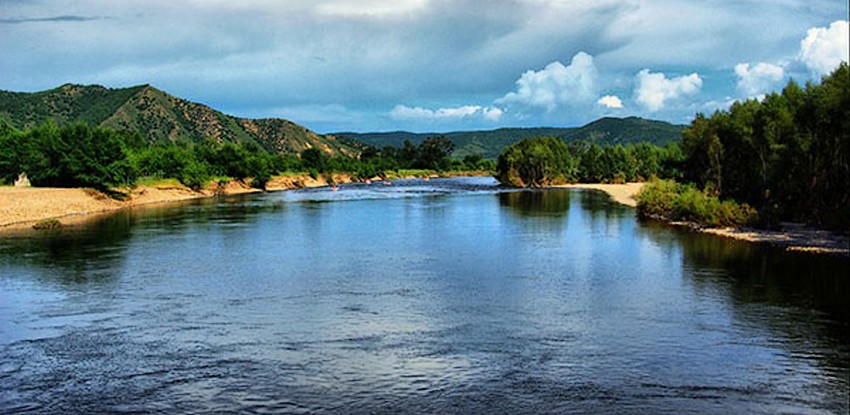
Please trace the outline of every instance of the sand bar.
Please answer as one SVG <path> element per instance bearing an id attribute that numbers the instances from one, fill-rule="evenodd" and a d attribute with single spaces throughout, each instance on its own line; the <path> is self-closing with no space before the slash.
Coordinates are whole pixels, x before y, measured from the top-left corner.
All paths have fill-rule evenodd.
<path id="1" fill-rule="evenodd" d="M 602 191 L 609 195 L 612 200 L 621 204 L 632 207 L 636 207 L 637 203 L 636 196 L 645 184 L 646 183 L 627 183 L 623 184 L 580 184 L 560 185 L 554 187 L 563 188 L 590 189 Z"/>
<path id="2" fill-rule="evenodd" d="M 53 218 L 58 220 L 64 225 L 76 224 L 87 215 L 152 204 L 174 202 L 210 197 L 216 195 L 228 195 L 261 192 L 261 190 L 252 188 L 244 182 L 232 181 L 222 186 L 214 185 L 200 191 L 195 191 L 179 184 L 167 184 L 151 186 L 137 186 L 129 191 L 129 198 L 120 202 L 92 189 L 64 188 L 17 187 L 0 186 L 0 231 L 29 228 L 40 221 Z M 300 176 L 279 176 L 269 182 L 267 188 L 272 191 L 311 187 L 328 186 L 328 181 L 322 177 L 314 179 L 307 175 Z M 334 180 L 338 183 L 351 182 L 349 175 L 335 175 Z"/>

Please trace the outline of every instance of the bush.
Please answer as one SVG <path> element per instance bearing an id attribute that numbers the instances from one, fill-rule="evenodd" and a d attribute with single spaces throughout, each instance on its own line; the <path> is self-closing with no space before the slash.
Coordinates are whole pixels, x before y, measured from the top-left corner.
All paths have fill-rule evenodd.
<path id="1" fill-rule="evenodd" d="M 679 184 L 671 180 L 657 180 L 647 184 L 639 193 L 637 209 L 640 216 L 645 217 L 692 222 L 702 226 L 716 227 L 721 226 L 744 226 L 754 224 L 757 219 L 757 212 L 747 204 L 739 204 L 731 200 L 722 201 L 716 197 L 691 185 Z"/>
<path id="2" fill-rule="evenodd" d="M 62 223 L 58 219 L 54 218 L 44 219 L 39 221 L 31 227 L 36 230 L 53 230 L 62 228 Z"/>
<path id="3" fill-rule="evenodd" d="M 190 160 L 186 165 L 184 165 L 180 173 L 180 182 L 194 190 L 197 191 L 203 188 L 209 181 L 211 177 L 206 164 L 194 160 Z"/>

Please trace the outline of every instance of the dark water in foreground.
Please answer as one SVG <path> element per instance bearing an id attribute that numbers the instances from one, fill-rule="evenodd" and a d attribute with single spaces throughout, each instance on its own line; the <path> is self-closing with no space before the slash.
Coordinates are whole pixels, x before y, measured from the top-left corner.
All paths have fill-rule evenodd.
<path id="1" fill-rule="evenodd" d="M 585 191 L 498 192 L 486 178 L 400 182 L 391 187 L 352 185 L 335 193 L 322 189 L 203 201 L 175 207 L 142 209 L 97 219 L 83 228 L 55 233 L 0 236 L 0 412 L 74 413 L 133 412 L 190 413 L 224 412 L 325 413 L 847 413 L 850 358 L 848 337 L 848 260 L 796 254 L 636 221 L 633 210 L 611 204 L 603 194 Z"/>

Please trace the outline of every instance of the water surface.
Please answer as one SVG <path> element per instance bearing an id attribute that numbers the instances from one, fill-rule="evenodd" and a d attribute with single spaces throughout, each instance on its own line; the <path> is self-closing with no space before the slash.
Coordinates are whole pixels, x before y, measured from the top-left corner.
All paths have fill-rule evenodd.
<path id="1" fill-rule="evenodd" d="M 211 412 L 358 413 L 391 412 L 435 413 L 848 413 L 848 260 L 798 254 L 637 221 L 633 210 L 610 203 L 605 195 L 593 191 L 563 190 L 512 192 L 497 188 L 492 180 L 477 178 L 357 185 L 216 199 L 122 212 L 61 232 L 0 236 L 0 412 L 72 413 L 115 412 L 207 413 Z"/>

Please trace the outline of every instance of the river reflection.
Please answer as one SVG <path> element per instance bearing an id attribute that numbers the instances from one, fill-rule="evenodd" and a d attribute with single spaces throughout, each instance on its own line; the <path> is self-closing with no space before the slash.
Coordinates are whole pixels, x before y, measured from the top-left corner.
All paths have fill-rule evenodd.
<path id="1" fill-rule="evenodd" d="M 848 408 L 847 260 L 789 253 L 635 220 L 633 210 L 612 204 L 599 192 L 570 190 L 507 192 L 485 178 L 397 182 L 392 186 L 357 185 L 221 199 L 124 212 L 53 234 L 29 233 L 0 236 L 0 412 L 254 412 L 363 413 L 367 412 L 704 413 L 846 412 Z"/>
<path id="2" fill-rule="evenodd" d="M 571 192 L 564 190 L 527 190 L 529 191 L 511 192 L 507 192 L 499 194 L 499 200 L 501 205 L 505 207 L 521 216 L 552 216 L 557 217 L 566 215 L 570 208 Z"/>

